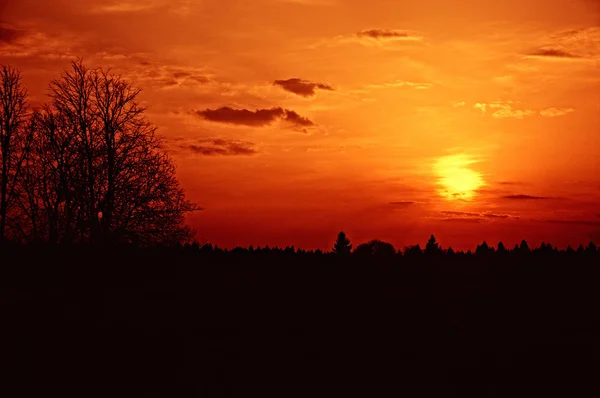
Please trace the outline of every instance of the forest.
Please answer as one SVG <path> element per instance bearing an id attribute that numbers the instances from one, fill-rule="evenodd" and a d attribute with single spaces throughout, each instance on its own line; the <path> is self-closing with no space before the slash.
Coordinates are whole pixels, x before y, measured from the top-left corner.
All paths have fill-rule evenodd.
<path id="1" fill-rule="evenodd" d="M 49 103 L 34 109 L 29 103 L 18 70 L 4 66 L 0 73 L 0 394 L 5 397 L 72 396 L 82 397 L 130 396 L 157 397 L 190 396 L 223 397 L 255 395 L 289 397 L 323 396 L 498 397 L 566 396 L 581 397 L 599 396 L 600 342 L 600 251 L 593 242 L 560 249 L 547 242 L 531 248 L 525 240 L 513 247 L 483 242 L 473 251 L 456 251 L 441 244 L 432 234 L 423 248 L 419 244 L 397 249 L 391 243 L 375 240 L 354 245 L 344 231 L 333 237 L 330 250 L 305 250 L 294 247 L 255 247 L 226 249 L 196 240 L 184 217 L 199 207 L 187 199 L 176 177 L 175 168 L 138 101 L 139 90 L 109 70 L 88 68 L 79 60 L 49 87 Z"/>

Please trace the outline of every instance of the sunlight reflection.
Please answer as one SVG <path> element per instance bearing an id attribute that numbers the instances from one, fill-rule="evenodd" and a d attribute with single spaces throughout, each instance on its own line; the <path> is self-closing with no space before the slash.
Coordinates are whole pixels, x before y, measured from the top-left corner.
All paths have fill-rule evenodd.
<path id="1" fill-rule="evenodd" d="M 482 174 L 469 167 L 477 161 L 470 156 L 462 154 L 455 154 L 441 157 L 433 164 L 433 171 L 437 178 L 438 190 L 439 194 L 449 200 L 472 200 L 476 194 L 476 190 L 485 185 L 486 185 L 484 180 Z"/>

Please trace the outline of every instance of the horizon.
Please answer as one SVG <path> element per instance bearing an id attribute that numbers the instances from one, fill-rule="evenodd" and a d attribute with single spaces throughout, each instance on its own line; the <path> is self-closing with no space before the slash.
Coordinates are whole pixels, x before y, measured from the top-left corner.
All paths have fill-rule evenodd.
<path id="1" fill-rule="evenodd" d="M 47 85 L 80 56 L 89 67 L 109 67 L 142 89 L 140 99 L 177 167 L 177 176 L 188 198 L 203 209 L 186 218 L 199 239 L 226 248 L 260 246 L 330 250 L 339 231 L 344 231 L 355 246 L 376 239 L 391 243 L 398 249 L 418 244 L 423 248 L 432 233 L 441 245 L 459 251 L 473 250 L 484 241 L 495 247 L 501 241 L 509 249 L 526 239 L 532 249 L 545 242 L 562 249 L 600 241 L 600 133 L 600 3 L 583 0 L 561 0 L 551 4 L 541 0 L 461 4 L 448 0 L 368 3 L 333 0 L 260 0 L 248 5 L 226 1 L 200 3 L 188 0 L 82 1 L 7 0 L 0 7 L 0 64 L 20 68 L 33 107 L 48 102 Z"/>

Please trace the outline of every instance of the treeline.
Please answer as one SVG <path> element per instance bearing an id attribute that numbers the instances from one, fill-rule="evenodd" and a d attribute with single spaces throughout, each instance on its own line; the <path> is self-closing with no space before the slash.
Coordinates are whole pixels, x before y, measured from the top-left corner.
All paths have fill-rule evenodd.
<path id="1" fill-rule="evenodd" d="M 0 244 L 82 244 L 86 245 L 129 244 L 143 245 L 184 243 L 191 239 L 193 233 L 184 223 L 184 215 L 196 207 L 185 198 L 175 174 L 175 166 L 162 148 L 155 126 L 144 117 L 145 108 L 138 101 L 140 90 L 121 77 L 101 68 L 88 69 L 80 59 L 48 86 L 48 104 L 34 108 L 29 104 L 27 91 L 23 86 L 20 71 L 9 66 L 0 66 Z"/>
<path id="2" fill-rule="evenodd" d="M 314 250 L 305 250 L 291 246 L 283 248 L 279 247 L 236 247 L 232 249 L 224 249 L 212 244 L 189 243 L 179 247 L 181 251 L 188 253 L 223 255 L 255 255 L 308 256 L 316 257 L 327 256 L 339 258 L 346 258 L 363 259 L 367 258 L 396 259 L 404 258 L 408 259 L 461 258 L 498 258 L 517 257 L 529 255 L 544 256 L 577 256 L 600 257 L 600 249 L 592 242 L 585 246 L 581 243 L 576 249 L 569 246 L 564 249 L 560 249 L 549 243 L 542 242 L 539 247 L 530 248 L 527 242 L 523 240 L 512 249 L 506 248 L 502 242 L 498 243 L 496 247 L 488 245 L 485 241 L 474 250 L 456 251 L 450 247 L 444 249 L 438 242 L 434 235 L 431 235 L 424 248 L 417 244 L 398 250 L 390 243 L 379 240 L 373 240 L 360 244 L 355 249 L 344 232 L 340 232 L 333 246 L 330 251 Z"/>

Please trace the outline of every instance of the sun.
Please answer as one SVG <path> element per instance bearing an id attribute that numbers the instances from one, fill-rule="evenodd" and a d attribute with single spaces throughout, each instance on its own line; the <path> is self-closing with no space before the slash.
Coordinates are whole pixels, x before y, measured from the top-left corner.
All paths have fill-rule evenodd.
<path id="1" fill-rule="evenodd" d="M 477 190 L 485 184 L 482 174 L 472 169 L 470 165 L 477 162 L 472 157 L 462 154 L 440 157 L 434 164 L 433 169 L 434 173 L 437 177 L 438 190 L 439 194 L 449 200 L 473 200 Z"/>

